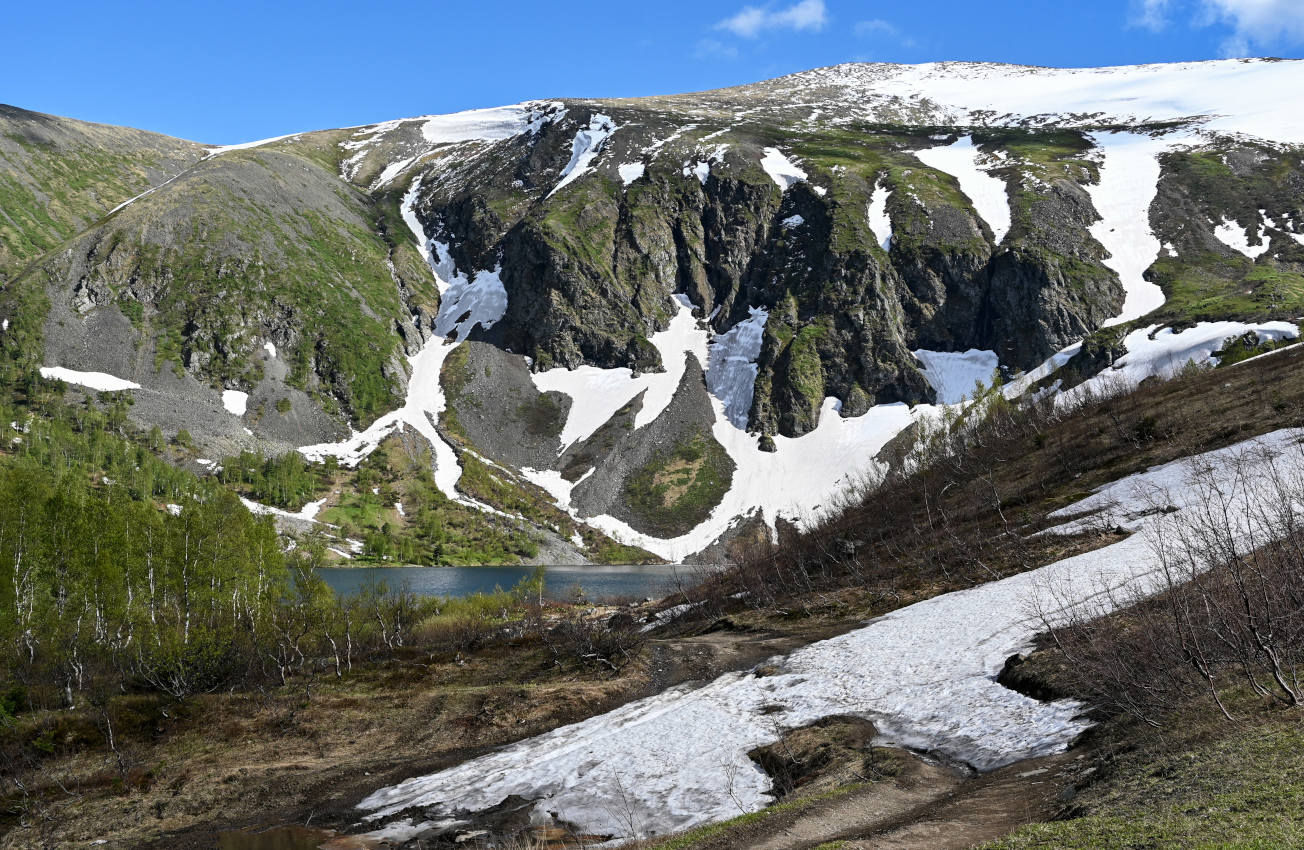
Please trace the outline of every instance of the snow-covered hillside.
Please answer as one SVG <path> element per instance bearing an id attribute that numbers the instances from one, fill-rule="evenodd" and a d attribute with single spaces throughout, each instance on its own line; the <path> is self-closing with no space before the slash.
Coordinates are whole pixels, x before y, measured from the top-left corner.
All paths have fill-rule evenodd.
<path id="1" fill-rule="evenodd" d="M 1198 509 L 1200 488 L 1190 485 L 1193 475 L 1230 498 L 1227 512 L 1243 541 L 1274 533 L 1251 506 L 1266 495 L 1261 482 L 1304 472 L 1299 429 L 1291 429 L 1132 475 L 1057 513 L 1062 517 L 1090 514 L 1046 533 L 1070 533 L 1101 524 L 1126 526 L 1133 534 L 1122 541 L 1012 577 L 904 607 L 842 637 L 819 642 L 766 664 L 766 672 L 730 673 L 705 686 L 680 687 L 442 771 L 374 792 L 358 806 L 373 821 L 419 806 L 434 821 L 407 824 L 416 831 L 494 806 L 512 794 L 534 802 L 537 816 L 572 822 L 583 832 L 621 836 L 663 834 L 730 818 L 772 803 L 770 780 L 747 752 L 778 740 L 783 731 L 835 715 L 858 715 L 873 721 L 885 741 L 940 752 L 983 770 L 1063 749 L 1088 726 L 1072 701 L 1042 703 L 999 685 L 995 678 L 1008 656 L 1026 649 L 1045 623 L 1062 623 L 1084 604 L 1093 614 L 1163 587 L 1163 568 L 1149 535 L 1157 529 L 1184 522 L 1183 510 Z"/>
<path id="2" fill-rule="evenodd" d="M 1304 258 L 1304 208 L 1288 188 L 1269 198 L 1257 169 L 1274 157 L 1293 170 L 1304 121 L 1290 94 L 1304 84 L 1304 64 L 1288 61 L 1229 61 L 1091 69 L 1056 69 L 969 63 L 838 65 L 731 89 L 629 100 L 547 100 L 349 128 L 315 142 L 308 133 L 213 149 L 184 179 L 167 180 L 110 215 L 151 233 L 149 212 L 214 168 L 240 169 L 252 152 L 327 144 L 342 180 L 380 206 L 395 204 L 429 269 L 411 264 L 440 295 L 437 313 L 421 313 L 384 240 L 374 246 L 402 296 L 384 317 L 369 302 L 361 313 L 402 336 L 402 353 L 378 350 L 367 368 L 383 370 L 402 403 L 376 410 L 367 427 L 291 443 L 312 459 L 330 455 L 354 465 L 400 428 L 415 431 L 432 443 L 438 487 L 460 504 L 503 512 L 460 491 L 459 451 L 476 451 L 511 477 L 531 482 L 576 520 L 670 560 L 690 559 L 752 518 L 805 526 L 831 508 L 848 486 L 877 470 L 876 454 L 903 429 L 956 404 L 996 371 L 1023 388 L 1067 363 L 1085 337 L 1106 326 L 1125 325 L 1104 373 L 1135 382 L 1193 360 L 1208 362 L 1226 339 L 1252 332 L 1264 339 L 1295 335 L 1288 295 Z M 692 423 L 727 455 L 731 478 L 689 530 L 666 537 L 591 478 L 605 450 L 589 443 L 627 405 L 636 404 L 630 439 L 652 434 L 687 388 L 686 379 L 710 393 Z M 469 338 L 495 345 L 531 369 L 529 393 L 566 406 L 550 456 L 513 460 L 484 448 L 494 438 L 470 432 L 458 447 L 438 427 L 451 410 L 441 381 L 449 356 Z M 270 317 L 241 344 L 261 363 L 308 363 L 342 383 L 338 359 L 290 349 L 347 328 L 282 328 Z M 175 386 L 139 374 L 86 378 L 120 366 L 96 362 L 93 346 L 77 340 L 51 347 L 45 374 L 92 386 L 171 392 Z M 223 381 L 213 400 L 229 415 L 223 435 L 246 449 L 264 436 L 262 367 Z M 1215 276 L 1226 304 L 1187 297 L 1160 321 L 1133 324 L 1166 307 L 1165 284 Z M 111 303 L 115 292 L 77 294 L 82 270 L 67 279 L 76 317 Z M 643 470 L 655 478 L 656 446 L 636 451 Z M 637 471 L 604 465 L 620 491 Z M 1165 204 L 1193 204 L 1171 218 Z"/>

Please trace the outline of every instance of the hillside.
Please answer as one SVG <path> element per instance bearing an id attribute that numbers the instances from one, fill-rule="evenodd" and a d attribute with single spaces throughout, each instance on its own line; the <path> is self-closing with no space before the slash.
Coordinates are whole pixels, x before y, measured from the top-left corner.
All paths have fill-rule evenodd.
<path id="1" fill-rule="evenodd" d="M 563 511 L 592 528 L 670 559 L 728 557 L 713 542 L 817 515 L 900 429 L 968 392 L 974 381 L 1046 373 L 1068 360 L 1060 386 L 1075 384 L 1143 346 L 1141 331 L 1231 319 L 1212 343 L 1300 314 L 1304 234 L 1298 233 L 1303 128 L 1275 92 L 1299 79 L 1295 62 L 1234 61 L 1073 71 L 959 63 L 920 66 L 842 65 L 727 90 L 634 100 L 546 101 L 214 148 L 10 111 L 11 139 L 33 137 L 56 121 L 62 150 L 125 147 L 163 170 L 114 177 L 124 194 L 149 179 L 165 184 L 97 219 L 72 195 L 57 231 L 67 244 L 13 242 L 27 264 L 5 288 L 6 353 L 20 364 L 107 373 L 139 385 L 131 416 L 142 425 L 189 431 L 203 457 L 302 448 L 312 460 L 334 455 L 352 466 L 396 429 L 419 433 L 432 445 L 437 487 L 453 501 L 487 504 L 538 525 L 539 511 Z M 29 147 L 5 155 L 6 178 L 50 192 L 70 181 Z M 555 558 L 593 558 L 593 550 L 544 530 Z M 447 355 L 457 344 L 470 390 L 450 394 Z M 467 464 L 488 469 L 478 485 L 462 474 Z"/>
<path id="2" fill-rule="evenodd" d="M 1297 341 L 1304 308 L 1304 122 L 1287 93 L 1304 81 L 1299 61 L 1233 61 L 1072 70 L 986 64 L 842 65 L 718 91 L 634 99 L 551 99 L 216 147 L 0 106 L 0 423 L 0 641 L 0 782 L 4 847 L 108 839 L 122 846 L 214 843 L 225 830 L 314 822 L 297 840 L 459 845 L 485 836 L 553 842 L 623 839 L 670 847 L 810 847 L 889 836 L 909 847 L 946 832 L 957 847 L 1003 837 L 1028 820 L 1069 819 L 1014 835 L 1009 846 L 1090 845 L 1093 828 L 1127 838 L 1129 818 L 1159 807 L 1145 780 L 1187 742 L 1226 776 L 1234 740 L 1211 710 L 1233 705 L 1275 735 L 1296 703 L 1299 443 L 1304 394 Z M 512 588 L 451 601 L 374 583 L 338 596 L 320 578 L 327 564 L 632 564 L 662 560 L 726 566 L 682 582 L 674 598 L 601 607 L 546 602 L 541 571 Z M 1185 614 L 1164 653 L 1145 637 L 1170 634 L 1149 608 L 1186 600 L 1188 582 L 1223 619 Z M 1278 637 L 1233 614 L 1247 580 L 1264 592 Z M 1189 735 L 1151 741 L 1143 728 L 1190 721 Z M 1174 828 L 1221 840 L 1188 813 L 1167 813 Z M 1116 773 L 1096 770 L 1141 740 Z M 1288 772 L 1297 762 L 1275 750 L 1262 758 Z"/>

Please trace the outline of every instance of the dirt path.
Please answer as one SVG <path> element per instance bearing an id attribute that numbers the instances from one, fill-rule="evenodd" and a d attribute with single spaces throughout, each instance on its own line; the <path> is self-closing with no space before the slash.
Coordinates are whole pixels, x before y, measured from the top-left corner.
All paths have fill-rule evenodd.
<path id="1" fill-rule="evenodd" d="M 1052 817 L 1060 791 L 1071 781 L 1065 775 L 1079 758 L 1075 755 L 1063 754 L 1023 762 L 980 776 L 967 778 L 955 770 L 918 760 L 897 779 L 828 801 L 788 817 L 760 821 L 755 828 L 732 833 L 719 847 L 745 847 L 757 850 L 809 850 L 827 842 L 843 841 L 845 850 L 962 850 L 1003 836 L 1022 825 Z"/>

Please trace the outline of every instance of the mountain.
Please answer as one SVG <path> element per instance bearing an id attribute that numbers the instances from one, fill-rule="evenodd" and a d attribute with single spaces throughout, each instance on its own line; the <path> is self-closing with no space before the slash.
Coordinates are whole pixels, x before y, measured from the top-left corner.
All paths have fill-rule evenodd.
<path id="1" fill-rule="evenodd" d="M 0 146 L 0 344 L 10 373 L 51 375 L 91 389 L 130 386 L 132 420 L 192 438 L 191 469 L 245 451 L 339 462 L 330 485 L 277 508 L 362 534 L 427 535 L 414 559 L 434 559 L 431 511 L 485 545 L 455 557 L 584 560 L 729 558 L 728 541 L 809 524 L 893 453 L 898 434 L 952 413 L 977 382 L 1069 393 L 1086 381 L 1130 380 L 1294 335 L 1304 301 L 1304 125 L 1289 96 L 1304 80 L 1298 61 L 1233 61 L 1072 70 L 965 63 L 835 66 L 725 90 L 638 99 L 541 101 L 216 147 L 2 107 Z"/>

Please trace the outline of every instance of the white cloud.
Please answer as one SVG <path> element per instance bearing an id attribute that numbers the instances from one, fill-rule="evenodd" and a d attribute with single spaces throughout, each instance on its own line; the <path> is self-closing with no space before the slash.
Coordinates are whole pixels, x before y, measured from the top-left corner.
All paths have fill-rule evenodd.
<path id="1" fill-rule="evenodd" d="M 757 7 L 747 6 L 732 16 L 716 24 L 716 29 L 723 29 L 745 38 L 754 38 L 767 30 L 819 31 L 827 24 L 828 16 L 824 0 L 800 0 L 794 5 L 777 10 L 771 6 Z"/>
<path id="2" fill-rule="evenodd" d="M 1203 0 L 1203 10 L 1209 19 L 1232 26 L 1235 32 L 1223 43 L 1224 53 L 1230 55 L 1247 55 L 1251 46 L 1268 47 L 1275 45 L 1304 43 L 1304 4 L 1297 0 Z"/>
<path id="3" fill-rule="evenodd" d="M 1155 31 L 1159 31 L 1165 28 L 1169 22 L 1168 14 L 1174 4 L 1174 0 L 1132 0 L 1130 22 L 1134 25 Z"/>
<path id="4" fill-rule="evenodd" d="M 735 59 L 738 55 L 737 48 L 714 39 L 707 38 L 698 40 L 694 48 L 693 57 L 700 60 L 714 58 Z"/>
<path id="5" fill-rule="evenodd" d="M 854 31 L 856 35 L 862 37 L 875 34 L 898 35 L 898 28 L 889 22 L 881 19 L 872 19 L 857 22 L 854 27 Z"/>
<path id="6" fill-rule="evenodd" d="M 1191 14 L 1191 22 L 1199 26 L 1220 25 L 1230 27 L 1232 31 L 1222 44 L 1223 54 L 1231 56 L 1245 56 L 1254 49 L 1269 48 L 1276 45 L 1304 43 L 1304 3 L 1299 0 L 1132 0 L 1130 23 L 1156 31 L 1164 29 L 1179 8 L 1186 8 Z"/>

